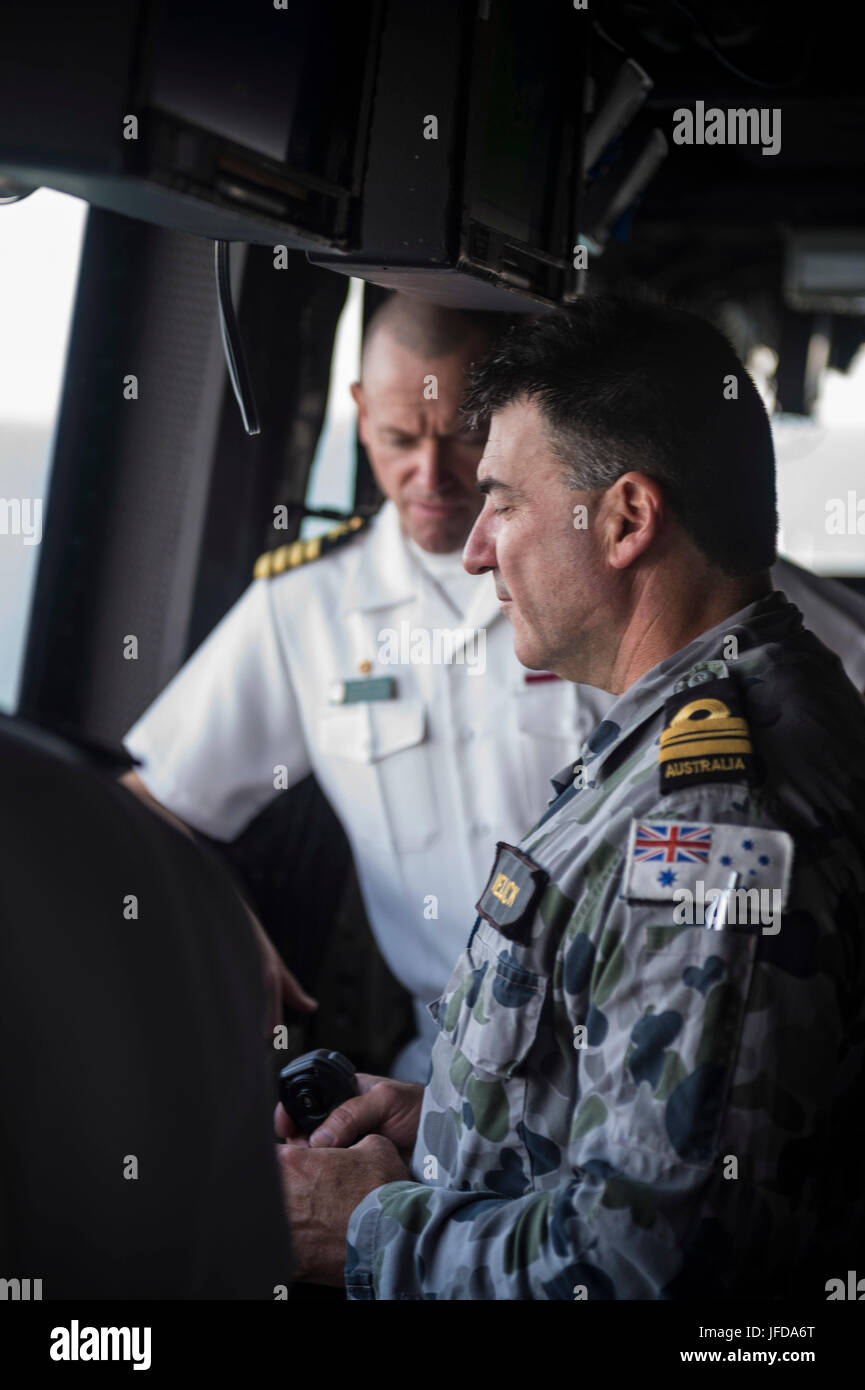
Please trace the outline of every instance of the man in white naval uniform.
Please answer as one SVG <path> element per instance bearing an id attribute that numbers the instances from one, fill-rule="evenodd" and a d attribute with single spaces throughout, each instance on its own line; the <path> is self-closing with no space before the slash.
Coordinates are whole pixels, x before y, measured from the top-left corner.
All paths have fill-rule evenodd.
<path id="1" fill-rule="evenodd" d="M 860 693 L 865 694 L 865 598 L 844 584 L 832 579 L 817 575 L 780 556 L 772 570 L 774 586 L 783 592 L 802 612 L 806 626 L 814 632 L 824 644 L 840 656 L 848 677 Z"/>
<path id="2" fill-rule="evenodd" d="M 465 373 L 490 347 L 490 330 L 475 318 L 393 295 L 375 315 L 367 331 L 361 383 L 353 387 L 361 431 L 377 481 L 388 499 L 375 519 L 313 560 L 256 580 L 125 739 L 127 747 L 144 765 L 124 780 L 191 827 L 229 842 L 283 789 L 314 772 L 350 839 L 370 923 L 390 969 L 414 997 L 418 1037 L 397 1059 L 393 1075 L 425 1082 L 434 1028 L 425 1004 L 439 995 L 463 943 L 465 903 L 476 900 L 487 874 L 490 844 L 518 841 L 549 801 L 551 776 L 571 759 L 612 702 L 606 693 L 526 670 L 519 664 L 489 576 L 473 577 L 463 570 L 460 551 L 482 502 L 474 479 L 484 440 L 462 432 L 458 415 Z M 807 624 L 841 654 L 858 689 L 865 687 L 865 623 L 819 597 L 824 581 L 781 561 L 773 581 L 803 608 Z M 289 548 L 290 564 L 318 552 L 314 542 Z M 428 399 L 433 375 L 439 398 Z"/>
<path id="3" fill-rule="evenodd" d="M 489 576 L 474 579 L 462 568 L 460 550 L 482 503 L 474 477 L 485 439 L 462 430 L 459 413 L 466 369 L 490 348 L 490 329 L 481 319 L 394 296 L 367 329 L 361 383 L 354 387 L 361 433 L 378 483 L 388 499 L 370 525 L 323 547 L 320 558 L 255 581 L 127 736 L 126 745 L 143 766 L 124 780 L 190 826 L 219 840 L 233 840 L 276 794 L 313 771 L 350 838 L 369 920 L 388 966 L 414 997 L 418 1037 L 399 1057 L 394 1075 L 425 1081 L 434 1027 L 425 1005 L 439 993 L 464 936 L 464 910 L 482 888 L 491 842 L 519 837 L 545 808 L 551 775 L 573 756 L 601 717 L 610 697 L 521 667 Z M 292 553 L 305 559 L 319 549 L 314 541 Z M 430 375 L 436 378 L 437 398 L 430 399 Z"/>

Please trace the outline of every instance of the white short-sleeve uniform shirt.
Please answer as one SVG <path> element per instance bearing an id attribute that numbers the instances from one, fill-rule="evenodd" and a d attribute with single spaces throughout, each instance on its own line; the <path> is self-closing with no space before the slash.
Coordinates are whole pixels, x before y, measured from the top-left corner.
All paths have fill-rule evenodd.
<path id="1" fill-rule="evenodd" d="M 322 558 L 270 579 L 256 580 L 131 731 L 125 744 L 144 764 L 138 771 L 152 795 L 191 826 L 221 840 L 231 840 L 284 787 L 314 772 L 350 839 L 370 923 L 391 970 L 415 997 L 420 1038 L 399 1061 L 395 1073 L 424 1081 L 434 1029 L 425 1005 L 440 994 L 466 939 L 498 839 L 516 843 L 547 806 L 552 775 L 575 756 L 611 701 L 605 693 L 527 671 L 514 656 L 511 627 L 500 613 L 491 574 L 470 580 L 455 555 L 449 578 L 438 556 L 425 567 L 402 536 L 397 510 L 388 502 L 366 530 Z M 339 685 L 364 679 L 393 679 L 394 698 L 339 702 Z M 452 602 L 466 596 L 469 604 L 461 616 Z"/>
<path id="2" fill-rule="evenodd" d="M 817 635 L 824 644 L 840 656 L 848 677 L 860 692 L 865 692 L 865 598 L 844 584 L 829 578 L 818 576 L 786 559 L 779 559 L 773 569 L 773 582 L 802 613 L 805 625 Z"/>

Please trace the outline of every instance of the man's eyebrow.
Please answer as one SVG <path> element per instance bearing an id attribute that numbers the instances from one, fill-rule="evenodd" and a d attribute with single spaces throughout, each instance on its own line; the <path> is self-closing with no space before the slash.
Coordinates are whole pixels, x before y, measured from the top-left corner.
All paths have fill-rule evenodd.
<path id="1" fill-rule="evenodd" d="M 488 475 L 479 481 L 478 485 L 480 492 L 486 495 L 495 490 L 503 491 L 513 495 L 518 495 L 518 490 L 513 486 Z"/>

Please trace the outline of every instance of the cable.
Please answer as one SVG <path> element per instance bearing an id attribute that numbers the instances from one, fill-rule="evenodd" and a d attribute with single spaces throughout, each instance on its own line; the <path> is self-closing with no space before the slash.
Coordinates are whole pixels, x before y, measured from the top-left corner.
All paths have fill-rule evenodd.
<path id="1" fill-rule="evenodd" d="M 670 0 L 671 7 L 682 12 L 701 33 L 714 57 L 732 74 L 751 85 L 768 90 L 777 90 L 797 85 L 807 73 L 809 64 L 807 57 L 800 71 L 794 77 L 779 81 L 768 81 L 746 73 L 730 61 L 719 47 L 714 37 L 702 20 L 681 0 Z"/>
<path id="2" fill-rule="evenodd" d="M 598 33 L 603 40 L 612 47 L 627 58 L 631 56 L 626 49 L 609 35 L 598 21 L 594 21 L 592 27 L 594 31 Z"/>
<path id="3" fill-rule="evenodd" d="M 215 243 L 215 269 L 221 334 L 228 372 L 246 433 L 251 436 L 260 434 L 260 424 L 231 295 L 229 251 L 230 243 L 218 239 Z"/>

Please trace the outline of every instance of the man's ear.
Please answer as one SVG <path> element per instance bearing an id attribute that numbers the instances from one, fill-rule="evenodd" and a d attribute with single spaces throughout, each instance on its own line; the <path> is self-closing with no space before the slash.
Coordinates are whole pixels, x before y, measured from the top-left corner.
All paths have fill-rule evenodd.
<path id="1" fill-rule="evenodd" d="M 350 391 L 358 412 L 358 432 L 362 443 L 366 446 L 368 442 L 368 415 L 362 383 L 358 381 L 350 384 Z"/>
<path id="2" fill-rule="evenodd" d="M 664 502 L 662 490 L 656 480 L 642 473 L 632 472 L 621 475 L 607 490 L 604 497 L 606 513 L 604 530 L 608 563 L 615 569 L 625 569 L 635 562 L 651 545 L 659 533 L 664 518 Z"/>

